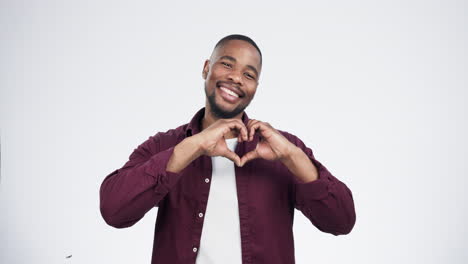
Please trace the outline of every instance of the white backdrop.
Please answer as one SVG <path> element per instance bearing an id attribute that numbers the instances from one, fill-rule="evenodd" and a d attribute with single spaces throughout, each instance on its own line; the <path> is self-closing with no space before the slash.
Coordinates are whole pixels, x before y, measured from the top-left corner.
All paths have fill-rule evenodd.
<path id="1" fill-rule="evenodd" d="M 310 1 L 281 3 L 246 1 L 221 2 L 177 1 L 10 1 L 2 0 L 0 12 L 1 162 L 0 197 L 0 263 L 150 263 L 156 209 L 151 210 L 137 225 L 127 229 L 115 229 L 105 224 L 99 213 L 99 187 L 105 176 L 125 163 L 133 149 L 150 136 L 188 122 L 195 112 L 204 105 L 202 66 L 217 41 L 223 36 L 234 33 L 246 34 L 254 39 L 263 51 L 264 66 L 256 97 L 246 111 L 250 116 L 297 135 L 313 150 L 316 158 L 353 190 L 358 220 L 350 235 L 336 237 L 319 231 L 297 210 L 294 225 L 297 263 L 464 263 L 468 261 L 467 195 L 463 192 L 467 184 L 467 91 L 468 42 L 467 2 L 454 0 L 330 1 Z"/>

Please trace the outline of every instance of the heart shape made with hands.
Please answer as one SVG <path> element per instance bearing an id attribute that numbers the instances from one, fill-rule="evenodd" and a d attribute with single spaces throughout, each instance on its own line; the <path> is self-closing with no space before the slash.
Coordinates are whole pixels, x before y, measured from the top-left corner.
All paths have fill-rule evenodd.
<path id="1" fill-rule="evenodd" d="M 237 166 L 241 167 L 251 160 L 259 158 L 272 161 L 284 158 L 290 151 L 293 144 L 269 124 L 257 120 L 251 119 L 245 127 L 247 132 L 242 131 L 242 127 L 234 126 L 223 132 L 225 132 L 222 138 L 218 143 L 220 148 L 218 155 L 223 156 L 233 161 Z M 237 136 L 238 142 L 247 141 L 253 141 L 255 133 L 259 133 L 259 141 L 254 149 L 246 153 L 241 158 L 227 147 L 224 136 L 231 131 L 235 131 L 239 134 Z"/>

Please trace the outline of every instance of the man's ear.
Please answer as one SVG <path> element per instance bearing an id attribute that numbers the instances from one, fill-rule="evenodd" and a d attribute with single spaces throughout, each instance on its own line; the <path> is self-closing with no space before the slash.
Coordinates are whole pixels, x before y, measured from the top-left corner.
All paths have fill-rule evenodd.
<path id="1" fill-rule="evenodd" d="M 206 60 L 205 61 L 203 69 L 202 74 L 203 79 L 206 79 L 207 77 L 207 75 L 209 71 L 209 65 L 210 61 L 208 59 Z"/>

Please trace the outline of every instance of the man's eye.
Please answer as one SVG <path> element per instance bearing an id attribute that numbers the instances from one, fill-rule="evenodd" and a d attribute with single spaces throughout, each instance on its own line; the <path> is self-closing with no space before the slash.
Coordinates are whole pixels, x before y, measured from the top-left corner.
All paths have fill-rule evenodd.
<path id="1" fill-rule="evenodd" d="M 246 77 L 253 80 L 254 79 L 256 78 L 252 75 L 248 73 L 245 73 Z"/>
<path id="2" fill-rule="evenodd" d="M 231 64 L 225 62 L 221 62 L 221 64 L 223 64 L 225 66 L 230 68 L 231 66 Z"/>

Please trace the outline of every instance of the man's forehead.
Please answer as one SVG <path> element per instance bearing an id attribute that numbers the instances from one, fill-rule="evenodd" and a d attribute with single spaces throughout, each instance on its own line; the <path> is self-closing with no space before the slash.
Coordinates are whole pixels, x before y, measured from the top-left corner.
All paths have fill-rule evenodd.
<path id="1" fill-rule="evenodd" d="M 224 56 L 228 56 L 239 59 L 246 59 L 253 63 L 254 63 L 261 67 L 261 60 L 260 55 L 256 48 L 248 42 L 241 40 L 229 40 L 215 48 L 212 53 L 211 58 L 215 60 L 222 58 Z M 237 58 L 241 56 L 243 58 Z"/>

